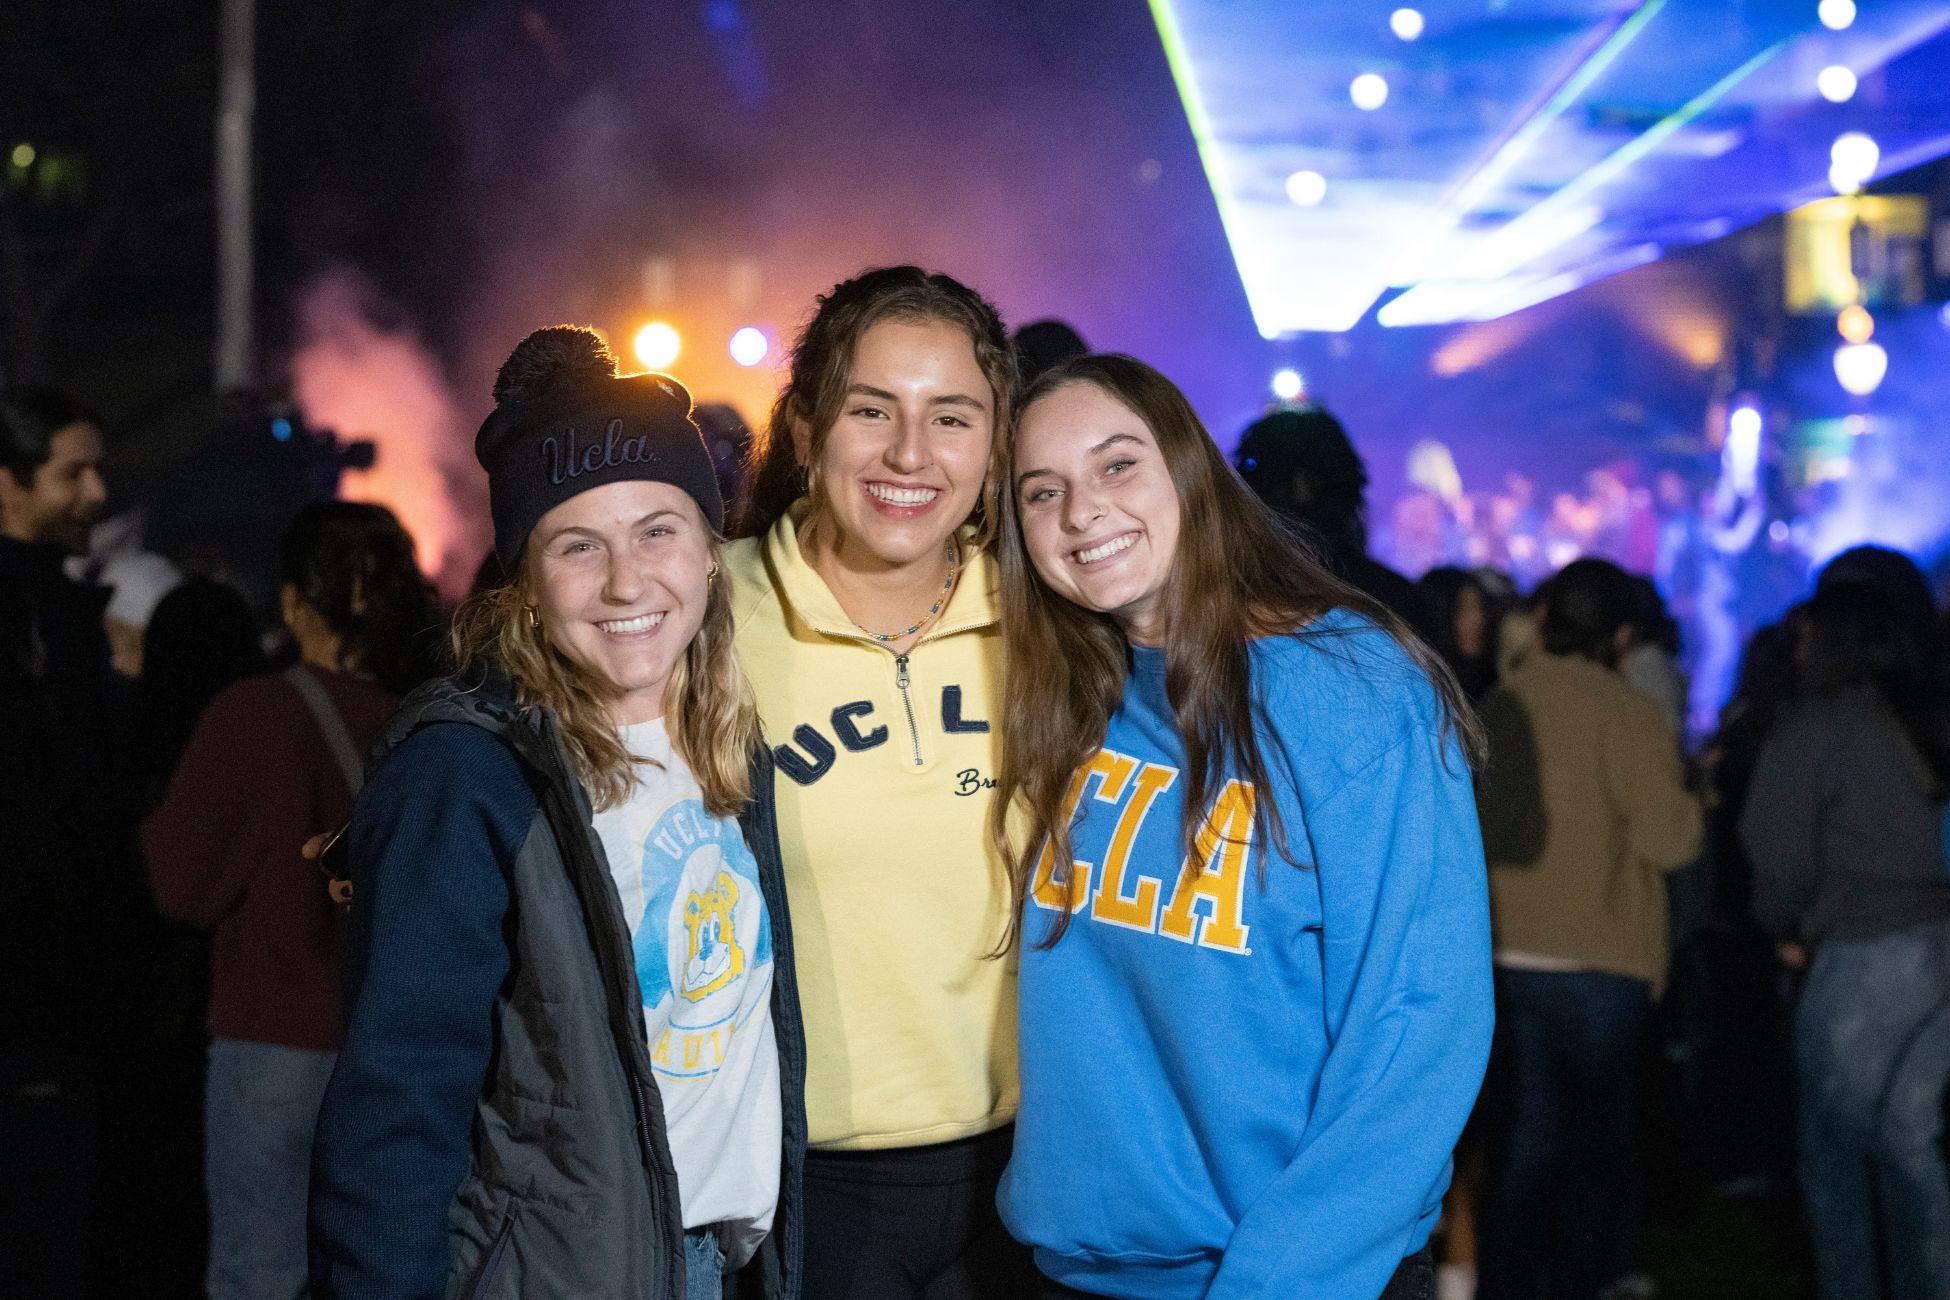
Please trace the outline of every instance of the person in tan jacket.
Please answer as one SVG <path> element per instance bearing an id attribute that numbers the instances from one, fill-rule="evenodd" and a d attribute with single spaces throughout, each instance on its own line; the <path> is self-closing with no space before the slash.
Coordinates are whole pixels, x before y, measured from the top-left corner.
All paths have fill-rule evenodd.
<path id="1" fill-rule="evenodd" d="M 1543 594 L 1539 644 L 1482 704 L 1490 755 L 1477 787 L 1491 887 L 1498 1022 L 1482 1113 L 1488 1151 L 1478 1280 L 1482 1300 L 1594 1300 L 1628 1269 L 1636 1094 L 1644 1036 L 1668 963 L 1666 876 L 1695 858 L 1701 841 L 1702 811 L 1685 786 L 1677 739 L 1658 706 L 1616 672 L 1635 598 L 1630 576 L 1604 560 L 1580 560 L 1550 580 Z"/>

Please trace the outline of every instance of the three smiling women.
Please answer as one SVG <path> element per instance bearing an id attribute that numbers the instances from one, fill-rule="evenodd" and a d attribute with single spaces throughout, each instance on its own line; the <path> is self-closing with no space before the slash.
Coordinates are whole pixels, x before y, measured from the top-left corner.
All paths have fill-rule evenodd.
<path id="1" fill-rule="evenodd" d="M 634 499 L 567 534 L 545 515 L 485 641 L 514 672 L 489 712 L 499 736 L 582 734 L 549 769 L 469 756 L 470 778 L 420 815 L 383 767 L 352 828 L 370 948 L 354 1003 L 389 1061 L 411 1027 L 379 980 L 386 925 L 448 926 L 376 817 L 420 824 L 447 798 L 484 823 L 460 852 L 523 892 L 520 818 L 482 805 L 489 767 L 574 865 L 591 807 L 619 914 L 635 957 L 629 987 L 649 1036 L 572 1069 L 633 1079 L 645 1159 L 676 1171 L 653 1268 L 573 1291 L 542 1240 L 509 1225 L 571 1204 L 600 1219 L 642 1203 L 612 1186 L 509 1180 L 509 1154 L 541 1145 L 555 1169 L 579 1168 L 579 1128 L 552 1139 L 520 1110 L 480 1109 L 467 1140 L 456 1093 L 441 1165 L 412 1165 L 425 1204 L 448 1203 L 469 1162 L 445 1295 L 705 1295 L 742 1262 L 765 1294 L 832 1298 L 1296 1295 L 1361 1300 L 1426 1281 L 1425 1243 L 1488 1046 L 1488 927 L 1464 746 L 1474 725 L 1444 670 L 1399 624 L 1320 570 L 1259 511 L 1168 381 L 1126 358 L 1086 358 L 1039 382 L 1015 428 L 1015 368 L 995 309 L 951 278 L 896 266 L 849 279 L 819 301 L 759 444 L 740 539 L 718 550 L 716 517 L 675 504 L 665 523 L 697 531 L 693 562 L 662 569 L 675 543 L 639 535 Z M 666 1036 L 703 1025 L 684 998 L 764 951 L 770 992 L 730 1010 L 724 1042 L 773 1045 L 711 1104 L 713 1156 L 687 1167 L 698 1104 Z M 397 1094 L 348 1074 L 338 1109 L 367 1123 L 320 1130 L 326 1191 L 398 1162 L 418 1113 Z M 564 1011 L 545 990 L 517 1006 L 523 952 L 487 964 L 460 1011 L 484 1043 L 530 1043 Z M 729 864 L 731 815 L 743 822 L 769 948 L 694 855 L 706 838 Z M 653 691 L 618 680 L 616 642 L 665 638 L 675 665 Z M 698 816 L 678 827 L 665 809 L 612 816 L 689 768 L 704 792 Z M 610 457 L 596 476 L 667 485 L 691 448 L 675 459 Z M 314 1275 L 323 1295 L 409 1294 L 356 1284 L 345 1262 Z M 536 432 L 602 414 L 567 400 L 530 410 Z M 351 1259 L 330 1194 L 313 1223 Z M 668 722 L 657 737 L 627 700 L 654 696 Z M 591 968 L 613 1008 L 618 978 L 601 959 Z M 556 483 L 545 500 L 559 513 L 580 499 Z M 566 663 L 577 690 L 542 687 Z M 507 653 L 524 626 L 535 658 Z M 584 374 L 587 384 L 667 384 Z M 743 742 L 752 703 L 763 741 Z"/>

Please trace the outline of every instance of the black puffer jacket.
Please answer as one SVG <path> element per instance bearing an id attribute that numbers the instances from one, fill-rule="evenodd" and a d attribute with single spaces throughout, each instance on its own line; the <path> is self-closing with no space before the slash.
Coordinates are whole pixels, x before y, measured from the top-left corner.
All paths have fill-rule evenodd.
<path id="1" fill-rule="evenodd" d="M 348 1038 L 321 1114 L 311 1179 L 312 1293 L 319 1297 L 681 1300 L 685 1291 L 680 1196 L 650 1059 L 629 931 L 582 791 L 550 712 L 517 707 L 505 676 L 432 682 L 407 698 L 382 739 L 348 837 L 355 895 L 348 945 Z M 802 1245 L 798 1200 L 805 1144 L 803 1039 L 765 749 L 754 755 L 756 801 L 740 818 L 772 919 L 775 968 L 771 1010 L 779 1051 L 785 1141 L 779 1205 L 768 1241 L 728 1291 L 780 1300 L 796 1298 Z"/>

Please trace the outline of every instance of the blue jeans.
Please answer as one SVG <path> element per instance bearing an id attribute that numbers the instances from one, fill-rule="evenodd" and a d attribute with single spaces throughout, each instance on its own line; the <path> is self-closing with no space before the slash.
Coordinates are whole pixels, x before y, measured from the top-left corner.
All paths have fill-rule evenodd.
<path id="1" fill-rule="evenodd" d="M 210 1221 L 210 1255 L 205 1283 L 210 1300 L 299 1300 L 307 1290 L 306 1222 L 310 1154 L 319 1108 L 337 1054 L 268 1044 L 216 1038 L 210 1043 L 205 1098 L 205 1162 Z"/>
<path id="2" fill-rule="evenodd" d="M 723 1271 L 726 1261 L 714 1229 L 706 1227 L 686 1230 L 685 1239 L 686 1300 L 721 1300 Z"/>
<path id="3" fill-rule="evenodd" d="M 1950 1172 L 1945 1166 L 1943 1105 L 1950 1076 L 1950 922 L 1935 922 L 1867 940 L 1830 940 L 1819 949 L 1802 994 L 1796 1022 L 1802 1180 L 1812 1231 L 1821 1300 L 1937 1300 L 1950 1295 Z"/>
<path id="4" fill-rule="evenodd" d="M 1602 972 L 1544 972 L 1499 968 L 1495 973 L 1497 1023 L 1481 1112 L 1485 1141 L 1485 1180 L 1479 1217 L 1478 1296 L 1485 1300 L 1593 1300 L 1628 1268 L 1633 1223 L 1636 1115 L 1644 1045 L 1651 1004 L 1646 981 Z"/>

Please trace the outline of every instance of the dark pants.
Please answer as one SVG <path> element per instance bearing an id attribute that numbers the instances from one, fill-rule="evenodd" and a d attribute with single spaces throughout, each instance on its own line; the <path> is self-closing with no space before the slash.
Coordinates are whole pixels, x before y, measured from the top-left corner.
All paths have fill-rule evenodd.
<path id="1" fill-rule="evenodd" d="M 860 1152 L 809 1152 L 805 1172 L 805 1300 L 1018 1300 L 1035 1294 L 1037 1277 L 1027 1249 L 1014 1241 L 1002 1226 L 995 1205 L 996 1184 L 1010 1156 L 1013 1128 L 1009 1127 L 976 1137 L 932 1146 Z"/>
<path id="2" fill-rule="evenodd" d="M 55 1045 L 0 1043 L 0 1266 L 0 1296 L 54 1300 L 85 1295 L 89 1271 L 89 1232 L 95 1203 L 99 1124 L 99 1077 L 95 1066 L 80 1054 Z"/>
<path id="3" fill-rule="evenodd" d="M 1435 1293 L 1435 1267 L 1430 1250 L 1426 1247 L 1401 1261 L 1402 1262 L 1378 1300 L 1433 1300 Z M 1093 1293 L 1081 1291 L 1046 1277 L 1042 1281 L 1042 1300 L 1097 1300 Z"/>
<path id="4" fill-rule="evenodd" d="M 1634 1214 L 1634 1164 L 1638 1092 L 1650 1007 L 1650 987 L 1642 980 L 1599 972 L 1539 972 L 1499 968 L 1495 974 L 1497 1024 L 1482 1108 L 1486 1157 L 1480 1220 L 1478 1291 L 1479 1300 L 1593 1300 L 1628 1267 Z"/>

